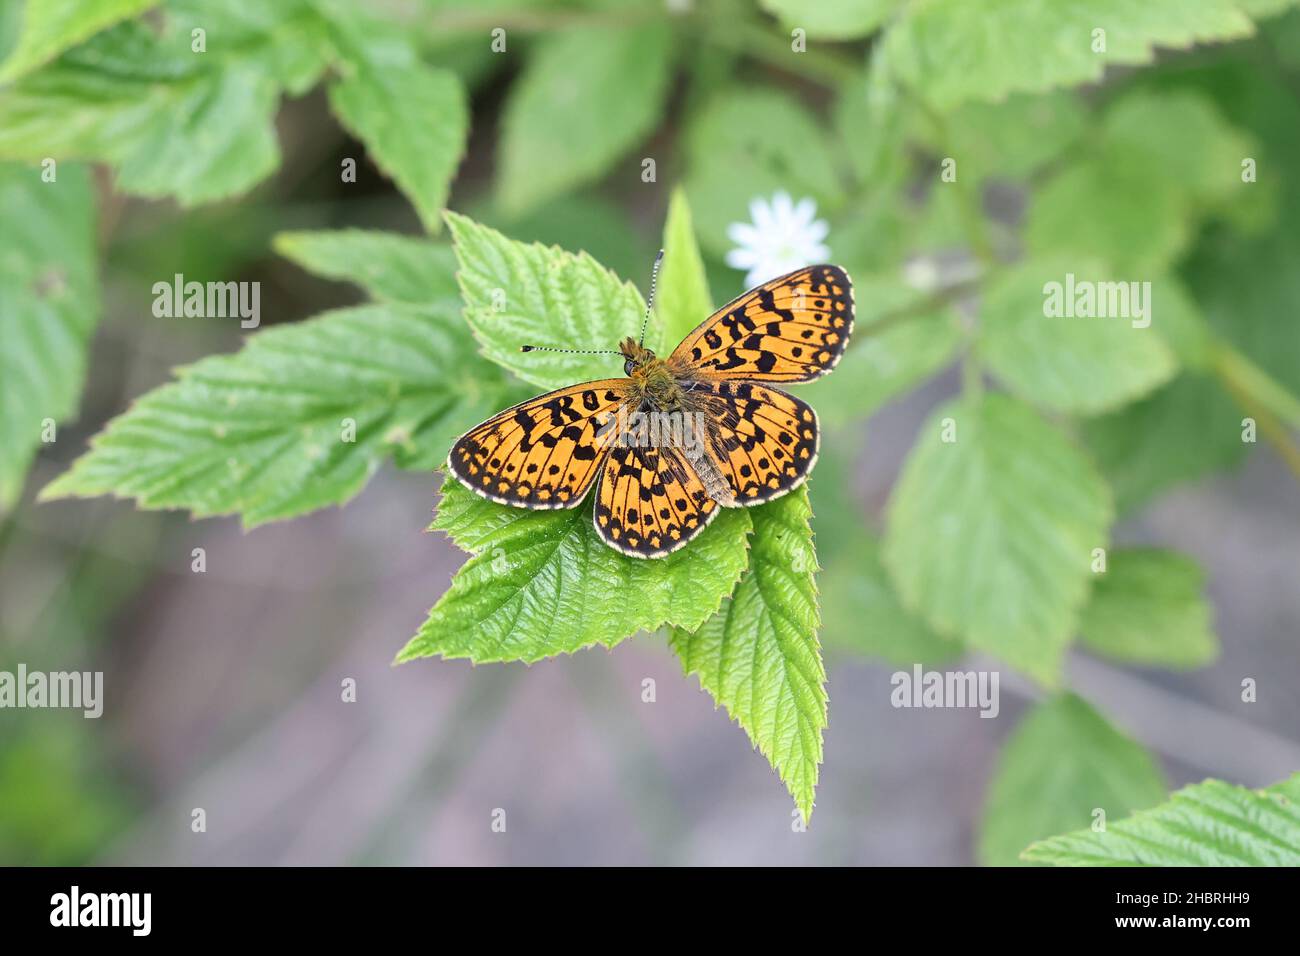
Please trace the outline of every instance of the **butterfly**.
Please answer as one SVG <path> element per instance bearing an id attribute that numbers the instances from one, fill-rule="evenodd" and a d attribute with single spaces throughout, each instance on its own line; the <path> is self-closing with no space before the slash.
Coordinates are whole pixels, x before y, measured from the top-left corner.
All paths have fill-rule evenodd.
<path id="1" fill-rule="evenodd" d="M 530 509 L 577 508 L 595 486 L 593 521 L 600 539 L 621 553 L 638 558 L 659 558 L 683 547 L 716 517 L 721 507 L 743 507 L 771 501 L 801 486 L 816 463 L 820 439 L 817 416 L 808 404 L 770 384 L 807 382 L 826 374 L 839 362 L 853 329 L 854 306 L 851 282 L 843 269 L 833 265 L 810 265 L 764 283 L 724 305 L 689 333 L 666 359 L 658 357 L 640 341 L 625 338 L 614 353 L 624 356 L 624 378 L 609 378 L 560 388 L 510 407 L 470 430 L 453 444 L 448 461 L 451 474 L 473 492 L 501 504 Z M 648 323 L 661 251 L 652 274 Z"/>

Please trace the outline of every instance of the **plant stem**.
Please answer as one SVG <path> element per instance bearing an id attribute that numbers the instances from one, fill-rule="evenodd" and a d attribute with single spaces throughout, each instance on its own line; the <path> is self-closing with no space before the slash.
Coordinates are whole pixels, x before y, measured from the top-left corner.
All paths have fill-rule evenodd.
<path id="1" fill-rule="evenodd" d="M 1300 481 L 1300 452 L 1287 429 L 1263 406 L 1254 397 L 1228 378 L 1223 378 L 1223 386 L 1242 410 L 1254 420 L 1261 432 L 1294 476 L 1296 481 Z"/>
<path id="2" fill-rule="evenodd" d="M 1211 363 L 1215 371 L 1225 383 L 1231 383 L 1242 390 L 1271 413 L 1293 428 L 1300 429 L 1300 400 L 1265 371 L 1241 353 L 1225 342 L 1219 340 L 1211 350 Z"/>
<path id="3" fill-rule="evenodd" d="M 1276 450 L 1296 479 L 1300 483 L 1300 448 L 1287 425 L 1300 429 L 1300 402 L 1281 385 L 1243 355 L 1221 340 L 1212 348 L 1211 367 L 1224 387 L 1247 415 L 1254 419 L 1260 432 Z"/>
<path id="4" fill-rule="evenodd" d="M 797 74 L 819 85 L 835 89 L 859 80 L 865 83 L 865 77 L 859 66 L 846 58 L 825 50 L 794 52 L 788 38 L 757 22 L 742 20 L 738 22 L 719 23 L 709 32 L 709 40 L 717 45 L 751 57 L 785 72 Z"/>

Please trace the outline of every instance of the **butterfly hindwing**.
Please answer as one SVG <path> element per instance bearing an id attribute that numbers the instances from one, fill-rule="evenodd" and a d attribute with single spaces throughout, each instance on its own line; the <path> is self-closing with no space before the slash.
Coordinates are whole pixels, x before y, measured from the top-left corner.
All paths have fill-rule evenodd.
<path id="1" fill-rule="evenodd" d="M 796 397 L 759 383 L 716 381 L 697 383 L 691 393 L 693 405 L 703 411 L 710 423 L 709 450 L 734 494 L 734 504 L 745 506 L 772 500 L 798 487 L 805 479 L 816 461 L 820 438 L 817 418 L 811 406 Z"/>
<path id="2" fill-rule="evenodd" d="M 454 476 L 481 496 L 516 507 L 546 509 L 574 507 L 585 498 L 608 450 L 602 444 L 600 428 L 625 399 L 627 379 L 606 379 L 559 389 L 513 406 L 470 430 L 453 445 L 447 462 Z"/>
<path id="3" fill-rule="evenodd" d="M 681 449 L 673 447 L 642 447 L 613 445 L 602 468 L 597 487 L 594 516 L 597 533 L 610 546 L 627 555 L 642 558 L 661 557 L 685 545 L 716 517 L 719 506 L 707 493 L 703 484 Z"/>
<path id="4" fill-rule="evenodd" d="M 707 378 L 779 382 L 811 381 L 833 368 L 842 354 L 853 327 L 854 306 L 851 283 L 845 271 L 834 265 L 811 265 L 765 283 L 725 305 L 697 327 L 675 348 L 670 361 L 688 367 L 696 374 Z"/>

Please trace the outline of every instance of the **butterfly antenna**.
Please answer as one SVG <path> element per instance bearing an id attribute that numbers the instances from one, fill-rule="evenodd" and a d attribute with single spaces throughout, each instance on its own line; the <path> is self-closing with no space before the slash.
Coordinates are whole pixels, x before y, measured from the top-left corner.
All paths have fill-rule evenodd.
<path id="1" fill-rule="evenodd" d="M 622 354 L 616 350 L 606 350 L 602 349 L 598 350 L 576 349 L 552 347 L 546 346 L 524 345 L 519 347 L 521 352 L 542 351 L 547 351 L 578 354 Z"/>
<path id="2" fill-rule="evenodd" d="M 648 322 L 654 303 L 658 271 L 664 256 L 664 250 L 660 249 L 654 261 L 650 283 L 647 306 L 640 335 L 639 344 L 643 345 Z"/>

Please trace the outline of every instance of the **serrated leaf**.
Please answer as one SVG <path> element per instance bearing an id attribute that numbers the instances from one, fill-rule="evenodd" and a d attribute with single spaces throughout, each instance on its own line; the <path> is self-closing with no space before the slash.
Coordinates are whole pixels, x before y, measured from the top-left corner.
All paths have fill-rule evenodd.
<path id="1" fill-rule="evenodd" d="M 1062 654 L 1072 635 L 1087 589 L 1091 549 L 1105 546 L 1111 514 L 1107 490 L 1090 462 L 1064 437 L 1021 402 L 998 393 L 952 401 L 932 414 L 907 460 L 888 506 L 884 561 L 906 606 L 922 615 L 941 634 L 956 636 L 1051 685 L 1058 679 Z M 945 432 L 956 436 L 954 441 L 944 442 Z"/>
<path id="2" fill-rule="evenodd" d="M 974 4 L 966 0 L 933 0 L 909 5 L 906 14 L 887 32 L 883 49 L 896 76 L 936 108 L 944 112 L 968 100 L 997 101 L 1015 92 L 1041 93 L 1053 88 L 1100 81 L 1108 65 L 1139 65 L 1152 62 L 1158 48 L 1185 49 L 1198 42 L 1241 38 L 1252 33 L 1252 23 L 1233 0 L 1204 0 L 1190 5 L 1183 0 L 1147 0 L 1141 4 L 1123 0 L 1005 0 L 996 4 Z M 1095 49 L 1097 29 L 1104 30 L 1104 49 Z"/>
<path id="3" fill-rule="evenodd" d="M 94 199 L 87 171 L 71 164 L 60 165 L 56 182 L 42 182 L 42 170 L 0 163 L 0 203 L 6 223 L 0 234 L 0 343 L 0 511 L 6 510 L 18 498 L 29 466 L 42 440 L 46 419 L 59 424 L 75 412 L 83 384 L 89 341 L 99 317 L 96 265 Z"/>
<path id="4" fill-rule="evenodd" d="M 546 390 L 617 375 L 622 373 L 622 357 L 539 351 L 520 353 L 522 345 L 541 345 L 575 349 L 615 349 L 620 339 L 637 333 L 645 307 L 639 291 L 629 283 L 624 283 L 584 252 L 576 255 L 551 247 L 517 242 L 460 214 L 446 213 L 459 265 L 458 277 L 465 303 L 465 316 L 488 359 Z"/>
<path id="5" fill-rule="evenodd" d="M 670 643 L 681 659 L 686 673 L 698 675 L 702 687 L 745 729 L 753 744 L 766 756 L 789 790 L 806 822 L 812 811 L 822 752 L 822 736 L 827 720 L 826 677 L 817 636 L 819 621 L 815 575 L 817 563 L 809 522 L 811 515 L 806 486 L 775 501 L 748 510 L 754 523 L 749 568 L 718 613 L 696 630 L 684 626 L 673 629 Z"/>
<path id="6" fill-rule="evenodd" d="M 1300 773 L 1264 790 L 1253 790 L 1212 779 L 1176 791 L 1166 803 L 1109 824 L 1103 833 L 1085 829 L 1032 843 L 1022 853 L 1025 860 L 1064 866 L 1300 866 Z"/>
<path id="7" fill-rule="evenodd" d="M 454 306 L 417 307 L 393 303 L 337 310 L 293 325 L 268 329 L 250 336 L 242 352 L 208 358 L 178 371 L 178 380 L 145 395 L 92 440 L 92 448 L 41 493 L 42 499 L 106 494 L 134 498 L 142 508 L 184 508 L 197 517 L 240 513 L 246 528 L 349 501 L 388 456 L 404 467 L 430 469 L 443 460 L 456 434 L 493 411 L 501 399 L 498 372 L 475 353 Z M 354 423 L 354 438 L 348 438 L 348 421 Z"/>
<path id="8" fill-rule="evenodd" d="M 596 179 L 653 130 L 668 90 L 672 64 L 672 35 L 666 22 L 648 22 L 630 28 L 581 27 L 542 36 L 512 91 L 504 110 L 501 150 L 500 199 L 508 213 L 517 215 L 576 186 Z M 640 166 L 629 166 L 628 182 L 639 181 Z"/>
<path id="9" fill-rule="evenodd" d="M 484 224 L 500 230 L 517 241 L 536 242 L 571 250 L 599 249 L 601 263 L 618 275 L 638 277 L 642 282 L 648 276 L 655 252 L 653 240 L 634 227 L 627 208 L 604 196 L 593 192 L 581 192 L 548 202 L 520 218 L 504 218 L 497 215 L 493 205 L 485 200 L 461 211 Z M 483 215 L 477 215 L 481 206 Z"/>
<path id="10" fill-rule="evenodd" d="M 903 0 L 760 0 L 760 6 L 777 17 L 787 29 L 803 29 L 808 39 L 852 40 L 868 36 L 880 28 L 891 15 L 902 6 Z"/>
<path id="11" fill-rule="evenodd" d="M 1195 561 L 1181 554 L 1156 548 L 1115 549 L 1107 557 L 1107 571 L 1097 575 L 1088 601 L 1081 614 L 1079 629 L 1083 641 L 1096 651 L 1126 662 L 1178 668 L 1198 667 L 1216 658 L 1219 643 L 1212 629 L 1211 610 L 1203 592 L 1205 575 Z"/>
<path id="12" fill-rule="evenodd" d="M 856 316 L 854 337 L 834 373 L 812 383 L 800 394 L 816 407 L 822 426 L 830 428 L 851 423 L 871 414 L 892 399 L 937 373 L 954 359 L 963 339 L 959 320 L 950 307 L 928 301 L 925 295 L 893 279 L 869 275 L 852 277 L 860 315 Z M 876 328 L 877 323 L 889 323 Z"/>
<path id="13" fill-rule="evenodd" d="M 342 123 L 365 143 L 371 157 L 413 203 L 427 232 L 437 232 L 441 227 L 440 214 L 464 152 L 469 123 L 468 105 L 459 78 L 450 71 L 423 65 L 406 44 L 371 44 L 344 66 L 343 78 L 329 87 L 330 105 Z"/>
<path id="14" fill-rule="evenodd" d="M 689 171 L 685 183 L 700 243 L 719 256 L 732 247 L 726 231 L 730 223 L 750 221 L 749 202 L 756 197 L 770 198 L 778 190 L 786 190 L 796 201 L 809 196 L 817 201 L 820 215 L 830 211 L 842 201 L 843 191 L 826 133 L 809 109 L 793 97 L 770 89 L 728 91 L 714 98 L 687 129 L 685 149 Z M 835 249 L 833 234 L 827 242 Z"/>
<path id="15" fill-rule="evenodd" d="M 640 630 L 652 630 L 666 624 L 696 627 L 713 613 L 744 570 L 750 521 L 744 509 L 720 509 L 717 518 L 689 546 L 658 560 L 636 560 L 612 550 L 594 531 L 591 500 L 576 508 L 540 511 L 511 508 L 486 501 L 448 477 L 433 528 L 444 531 L 474 556 L 455 574 L 450 588 L 431 610 L 425 623 L 397 657 L 398 663 L 425 657 L 467 658 L 477 663 L 504 661 L 530 662 L 597 644 L 611 647 Z"/>
<path id="16" fill-rule="evenodd" d="M 1083 422 L 1081 435 L 1115 494 L 1117 507 L 1121 514 L 1129 512 L 1171 486 L 1236 466 L 1244 457 L 1248 446 L 1242 442 L 1242 413 L 1213 379 L 1188 372 L 1148 397 L 1115 412 Z"/>
<path id="17" fill-rule="evenodd" d="M 1176 371 L 1175 356 L 1155 327 L 1164 290 L 1159 282 L 1135 283 L 1094 262 L 1059 258 L 1026 261 L 994 281 L 981 302 L 978 352 L 985 363 L 1012 391 L 1040 406 L 1066 412 L 1095 413 L 1125 404 L 1169 381 Z M 1092 305 L 1077 302 L 1082 290 L 1089 294 Z M 1076 314 L 1076 304 L 1090 314 Z"/>
<path id="18" fill-rule="evenodd" d="M 315 275 L 356 284 L 363 288 L 376 300 L 413 304 L 454 303 L 459 302 L 459 291 L 455 279 L 455 257 L 450 246 L 420 238 L 379 231 L 350 229 L 334 231 L 300 231 L 278 233 L 273 240 L 274 250 Z"/>
<path id="19" fill-rule="evenodd" d="M 695 237 L 690 210 L 684 191 L 679 186 L 671 195 L 663 236 L 664 259 L 661 268 L 652 329 L 647 334 L 647 341 L 660 356 L 667 356 L 685 336 L 713 312 L 713 304 L 704 267 Z"/>
<path id="20" fill-rule="evenodd" d="M 1004 866 L 1020 863 L 1020 851 L 1032 841 L 1072 826 L 1092 826 L 1097 809 L 1104 811 L 1107 826 L 1122 815 L 1157 803 L 1166 794 L 1162 776 L 1149 752 L 1108 723 L 1089 704 L 1071 693 L 1038 704 L 1023 720 L 1005 744 L 989 788 L 981 824 L 979 855 L 983 865 Z"/>
<path id="21" fill-rule="evenodd" d="M 134 16 L 156 5 L 160 0 L 27 0 L 22 9 L 22 25 L 17 44 L 0 66 L 0 83 L 9 82 L 25 74 L 111 25 Z"/>
<path id="22" fill-rule="evenodd" d="M 274 170 L 280 159 L 272 117 L 282 91 L 301 92 L 324 70 L 330 50 L 325 26 L 308 0 L 295 0 L 264 6 L 234 0 L 177 0 L 169 5 L 165 29 L 158 35 L 139 22 L 123 23 L 74 48 L 47 67 L 23 78 L 0 95 L 0 156 L 35 162 L 49 155 L 107 162 L 116 168 L 121 190 L 148 197 L 175 196 L 183 206 L 207 202 L 246 191 Z M 191 29 L 206 30 L 207 53 L 191 52 Z"/>

